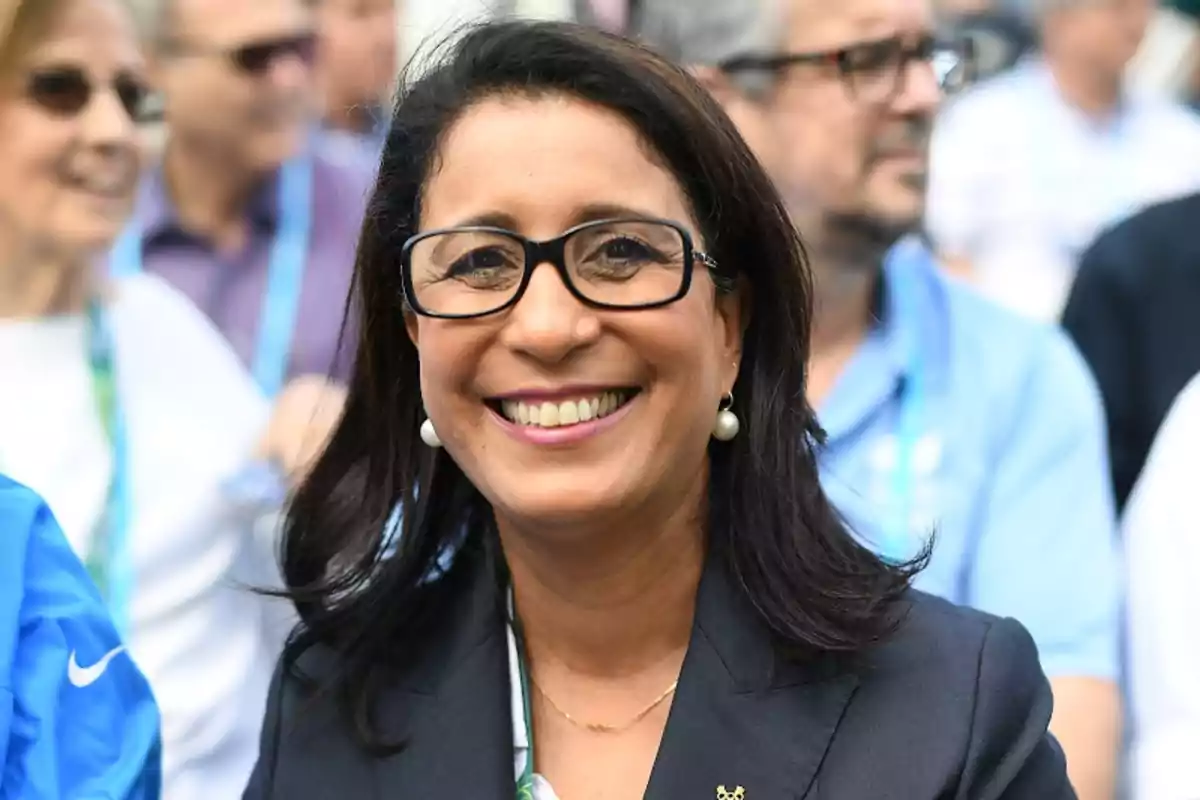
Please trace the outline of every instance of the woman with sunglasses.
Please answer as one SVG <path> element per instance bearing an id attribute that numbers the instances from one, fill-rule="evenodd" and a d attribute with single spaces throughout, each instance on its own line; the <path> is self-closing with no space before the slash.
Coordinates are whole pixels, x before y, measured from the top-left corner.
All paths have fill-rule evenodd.
<path id="1" fill-rule="evenodd" d="M 821 491 L 814 454 L 822 435 L 804 399 L 812 282 L 803 250 L 771 182 L 712 98 L 684 72 L 625 40 L 571 25 L 509 21 L 475 28 L 401 94 L 359 248 L 356 287 L 362 327 L 345 416 L 291 506 L 284 549 L 284 574 L 303 618 L 274 678 L 257 766 L 245 798 L 630 798 L 760 800 L 783 798 L 1071 798 L 1063 757 L 1047 731 L 1052 702 L 1031 638 L 1017 623 L 950 605 L 908 589 L 916 564 L 886 564 L 854 541 Z M 403 522 L 398 541 L 388 541 L 387 519 L 397 505 Z"/>
<path id="2" fill-rule="evenodd" d="M 128 217 L 140 171 L 138 122 L 146 95 L 143 64 L 133 25 L 121 0 L 0 0 L 0 352 L 0 470 L 43 495 L 103 595 L 133 659 L 148 677 L 163 714 L 165 795 L 175 800 L 236 796 L 254 763 L 259 721 L 252 710 L 262 703 L 281 637 L 269 619 L 273 605 L 243 588 L 277 582 L 270 541 L 255 541 L 241 511 L 226 500 L 222 484 L 248 460 L 267 424 L 268 405 L 224 339 L 186 298 L 157 278 L 142 274 L 114 281 L 104 279 L 103 257 Z M 83 669 L 101 656 L 68 641 Z M 67 693 L 91 688 L 65 686 Z"/>

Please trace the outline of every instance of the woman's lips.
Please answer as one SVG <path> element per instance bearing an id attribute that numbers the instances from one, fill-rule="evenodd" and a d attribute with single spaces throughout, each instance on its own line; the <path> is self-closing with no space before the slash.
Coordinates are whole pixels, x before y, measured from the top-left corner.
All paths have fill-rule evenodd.
<path id="1" fill-rule="evenodd" d="M 507 433 L 522 442 L 541 445 L 573 444 L 599 434 L 614 426 L 627 416 L 639 393 L 635 391 L 620 390 L 575 398 L 527 402 L 515 399 L 507 399 L 499 402 L 499 409 L 489 404 L 489 411 Z"/>

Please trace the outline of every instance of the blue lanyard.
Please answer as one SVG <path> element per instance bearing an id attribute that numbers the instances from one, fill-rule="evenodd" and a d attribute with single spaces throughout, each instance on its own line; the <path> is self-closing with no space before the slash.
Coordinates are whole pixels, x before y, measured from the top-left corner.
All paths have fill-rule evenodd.
<path id="1" fill-rule="evenodd" d="M 911 557 L 910 544 L 914 494 L 916 490 L 915 468 L 916 450 L 922 433 L 924 397 L 922 366 L 920 358 L 914 355 L 910 362 L 901 390 L 897 430 L 897 459 L 892 475 L 892 496 L 891 523 L 885 532 L 882 553 L 884 559 L 895 562 L 902 562 Z"/>
<path id="2" fill-rule="evenodd" d="M 132 559 L 129 547 L 132 506 L 132 490 L 127 426 L 118 386 L 114 342 L 108 313 L 97 299 L 88 305 L 86 327 L 88 355 L 94 401 L 98 416 L 110 445 L 112 454 L 112 471 L 103 512 L 94 529 L 91 544 L 85 564 L 108 606 L 118 631 L 123 637 L 129 633 L 129 613 L 133 579 Z"/>
<path id="3" fill-rule="evenodd" d="M 905 376 L 901 387 L 896 436 L 897 447 L 896 460 L 891 476 L 891 502 L 880 555 L 886 560 L 900 563 L 911 557 L 911 528 L 916 482 L 915 470 L 916 452 L 924 424 L 925 406 L 924 364 L 919 341 L 909 341 Z M 888 255 L 884 273 L 891 276 L 886 289 L 893 294 L 892 312 L 897 318 L 893 325 L 918 327 L 919 320 L 908 286 L 916 277 L 903 274 L 895 262 L 904 259 L 928 258 L 928 253 L 918 246 L 907 241 L 895 245 Z"/>
<path id="4" fill-rule="evenodd" d="M 286 382 L 311 232 L 313 167 L 310 157 L 298 157 L 284 164 L 280 171 L 278 186 L 279 227 L 272 246 L 268 267 L 267 283 L 260 316 L 258 336 L 251 368 L 256 382 L 268 397 L 275 397 Z M 112 254 L 113 271 L 119 276 L 141 273 L 144 269 L 143 233 L 131 225 L 117 241 Z"/>

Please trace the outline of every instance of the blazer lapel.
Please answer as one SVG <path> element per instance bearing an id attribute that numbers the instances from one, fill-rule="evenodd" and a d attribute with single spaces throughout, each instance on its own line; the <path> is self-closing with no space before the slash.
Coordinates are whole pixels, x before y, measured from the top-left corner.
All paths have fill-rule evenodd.
<path id="1" fill-rule="evenodd" d="M 718 556 L 710 555 L 697 597 L 696 619 L 677 690 L 646 795 L 647 800 L 723 800 L 797 800 L 808 793 L 843 713 L 859 682 L 853 671 L 837 669 L 829 659 L 819 658 L 805 664 L 779 661 L 769 633 L 747 601 L 733 589 Z M 463 577 L 471 586 L 434 640 L 423 645 L 427 655 L 380 696 L 378 724 L 388 739 L 402 739 L 409 744 L 400 754 L 371 762 L 375 797 L 449 797 L 476 800 L 511 800 L 515 795 L 511 702 L 503 597 L 488 559 L 480 556 Z"/>
<path id="2" fill-rule="evenodd" d="M 837 669 L 829 660 L 818 658 L 807 664 L 779 661 L 768 630 L 745 599 L 733 590 L 719 557 L 711 554 L 698 593 L 695 625 L 660 749 L 645 797 L 649 800 L 709 799 L 724 800 L 792 800 L 806 796 L 844 711 L 859 683 L 853 672 Z"/>
<path id="3" fill-rule="evenodd" d="M 374 781 L 378 798 L 470 798 L 474 800 L 512 800 L 515 794 L 514 761 L 509 678 L 504 611 L 493 568 L 483 556 L 471 568 L 470 588 L 465 599 L 445 621 L 444 636 L 425 645 L 429 655 L 380 698 L 380 725 L 389 735 L 409 742 L 401 753 L 375 762 Z"/>

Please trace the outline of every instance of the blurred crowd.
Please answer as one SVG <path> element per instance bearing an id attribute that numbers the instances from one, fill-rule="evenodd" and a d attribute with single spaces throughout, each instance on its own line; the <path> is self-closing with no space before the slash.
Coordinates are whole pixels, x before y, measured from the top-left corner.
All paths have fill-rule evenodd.
<path id="1" fill-rule="evenodd" d="M 265 687 L 295 615 L 288 602 L 249 591 L 280 586 L 275 552 L 281 508 L 336 424 L 355 373 L 354 253 L 376 172 L 404 154 L 386 148 L 390 99 L 403 64 L 419 68 L 422 45 L 467 19 L 507 14 L 576 20 L 645 41 L 692 71 L 720 102 L 772 176 L 813 252 L 818 286 L 809 397 L 828 436 L 820 465 L 826 490 L 855 532 L 889 558 L 912 558 L 933 533 L 934 552 L 917 588 L 1020 621 L 1033 635 L 1056 698 L 1053 723 L 1080 798 L 1200 799 L 1200 609 L 1189 575 L 1200 558 L 1200 309 L 1200 5 L 1193 0 L 942 0 L 845 0 L 902 7 L 923 34 L 898 36 L 867 13 L 823 19 L 820 0 L 328 0 L 0 0 L 0 471 L 42 494 L 103 593 L 163 712 L 165 798 L 238 798 L 256 757 Z M 857 243 L 822 237 L 829 216 L 891 245 L 884 263 L 862 263 Z M 877 136 L 869 114 L 886 105 L 904 124 Z M 891 188 L 897 181 L 922 195 L 917 207 Z M 909 67 L 929 62 L 935 83 Z"/>

